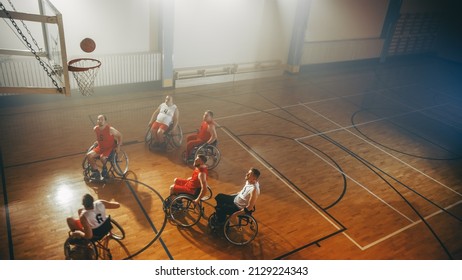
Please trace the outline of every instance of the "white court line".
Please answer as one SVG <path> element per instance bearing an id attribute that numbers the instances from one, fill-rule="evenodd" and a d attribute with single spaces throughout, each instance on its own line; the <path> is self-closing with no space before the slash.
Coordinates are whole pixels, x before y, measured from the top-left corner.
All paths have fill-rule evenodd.
<path id="1" fill-rule="evenodd" d="M 332 123 L 349 133 L 353 135 L 359 139 L 372 146 L 398 161 L 408 167 L 419 173 L 443 187 L 456 194 L 459 196 L 462 196 L 462 194 L 458 192 L 446 185 L 432 177 L 426 174 L 420 170 L 413 166 L 407 163 L 378 146 L 371 142 L 350 131 L 350 130 L 346 128 L 342 128 L 342 126 L 320 113 L 304 104 L 301 104 L 302 106 Z M 431 106 L 434 107 L 436 106 Z"/>
<path id="2" fill-rule="evenodd" d="M 268 170 L 274 175 L 288 187 L 297 195 L 310 206 L 319 214 L 326 220 L 331 224 L 338 230 L 340 230 L 340 227 L 330 219 L 322 212 L 296 190 L 283 178 L 276 172 L 275 172 L 273 168 L 263 161 L 262 161 L 258 155 L 257 155 L 252 151 L 243 145 L 239 140 L 234 137 L 234 135 L 230 134 L 226 129 L 222 128 L 225 133 L 239 145 L 247 152 L 259 162 Z"/>
<path id="3" fill-rule="evenodd" d="M 274 171 L 272 167 L 269 166 L 250 150 L 239 142 L 236 138 L 224 129 L 222 130 L 258 161 L 263 164 L 266 168 L 280 180 L 304 201 L 337 229 L 340 229 L 337 224 L 333 222 L 316 207 L 311 203 Z M 394 236 L 416 225 L 421 222 L 421 220 L 414 222 L 410 219 L 405 216 L 404 217 L 412 222 L 411 224 L 407 226 L 373 242 L 365 246 L 362 246 L 358 243 L 344 231 L 342 234 L 361 250 L 365 250 Z M 278 110 L 282 108 L 287 108 L 308 104 L 312 104 L 326 101 L 330 100 L 341 99 L 345 97 L 345 96 L 341 97 L 330 98 L 322 100 L 313 101 L 280 107 L 276 107 L 265 110 L 259 110 L 251 112 L 240 114 L 232 115 L 216 119 L 223 119 L 255 114 L 263 112 Z M 432 214 L 424 219 L 426 219 L 442 212 L 442 209 Z M 460 203 L 460 200 L 459 202 L 450 206 L 444 209 L 448 209 Z M 351 96 L 362 95 L 362 94 L 349 95 Z M 353 181 L 355 181 L 350 176 L 349 178 Z M 431 107 L 437 107 L 436 105 Z M 374 121 L 380 121 L 381 119 Z M 220 125 L 217 123 L 218 127 Z M 353 135 L 358 136 L 353 133 Z M 300 144 L 302 143 L 296 141 Z M 404 115 L 408 113 L 402 114 Z M 409 164 L 403 163 L 407 165 Z M 359 186 L 358 182 L 356 182 Z"/>
<path id="4" fill-rule="evenodd" d="M 409 217 L 408 217 L 403 213 L 402 213 L 398 210 L 388 203 L 383 199 L 370 190 L 365 186 L 350 176 L 346 173 L 339 169 L 333 164 L 329 162 L 323 157 L 318 154 L 310 148 L 298 141 L 296 141 L 296 142 L 319 158 L 338 172 L 345 176 L 358 185 L 370 194 L 375 197 L 384 204 L 386 205 L 393 210 L 398 213 L 406 219 L 411 222 L 415 222 Z"/>
<path id="5" fill-rule="evenodd" d="M 326 220 L 331 224 L 338 230 L 341 230 L 336 223 L 335 223 L 303 196 L 296 190 L 283 178 L 279 174 L 275 172 L 273 168 L 263 161 L 254 152 L 250 150 L 246 147 L 230 133 L 226 129 L 222 128 L 225 133 L 246 151 L 266 168 L 289 188 L 304 201 Z M 366 245 L 362 246 L 344 231 L 343 230 L 342 234 L 361 250 L 363 251 L 380 243 L 418 224 L 422 222 L 421 220 L 413 221 L 405 216 L 406 215 L 400 214 L 402 215 L 411 222 L 409 225 L 402 228 L 373 242 Z M 350 177 L 346 174 L 340 171 L 329 163 L 327 162 L 330 165 L 335 169 L 349 178 L 356 183 L 361 186 L 361 184 Z M 444 211 L 440 210 L 423 218 L 426 220 Z M 462 203 L 462 200 L 461 200 L 445 208 L 446 210 L 451 208 L 461 203 Z M 324 159 L 310 149 L 300 143 L 301 142 L 296 141 L 301 145 L 309 150 L 324 161 Z M 374 196 L 378 197 L 366 188 L 364 188 Z M 384 202 L 385 204 L 389 205 L 388 203 Z M 390 208 L 394 209 L 391 205 Z M 378 198 L 378 199 L 383 201 L 382 199 Z M 400 213 L 397 209 L 396 211 Z"/>
<path id="6" fill-rule="evenodd" d="M 427 109 L 431 109 L 434 107 L 428 107 L 421 110 L 420 110 L 424 116 L 428 117 L 428 118 L 459 130 L 460 130 L 460 128 L 444 121 L 429 114 L 425 112 Z M 405 103 L 399 100 L 379 92 L 378 94 L 379 94 L 393 102 L 400 104 L 411 109 L 416 109 L 416 108 Z M 432 88 L 429 88 L 429 90 L 435 92 L 436 94 L 440 94 L 448 96 L 447 94 L 438 92 L 438 91 Z M 453 103 L 447 102 L 439 105 L 454 105 Z M 458 106 L 456 105 L 456 107 L 460 107 Z"/>
<path id="7" fill-rule="evenodd" d="M 419 220 L 415 222 L 396 231 L 377 240 L 365 246 L 361 247 L 362 250 L 366 250 L 392 237 L 397 235 L 402 232 L 417 225 L 423 221 Z M 439 210 L 439 211 L 433 213 L 423 218 L 427 220 L 434 216 L 443 212 L 443 210 Z M 462 203 L 462 200 L 459 200 L 459 201 L 443 209 L 447 210 L 450 209 L 455 206 Z"/>
<path id="8" fill-rule="evenodd" d="M 277 173 L 275 172 L 273 168 L 263 161 L 254 152 L 250 150 L 246 147 L 238 140 L 224 128 L 222 128 L 225 133 L 239 145 L 266 168 L 281 181 L 298 196 L 317 212 L 320 215 L 327 221 L 331 224 L 338 230 L 340 230 L 340 227 L 330 219 L 322 212 L 303 196 L 301 195 L 299 191 L 295 190 L 288 182 Z M 363 247 L 359 244 L 351 237 L 343 231 L 342 234 L 361 250 L 364 250 Z M 403 216 L 412 222 L 414 222 L 405 216 Z"/>
<path id="9" fill-rule="evenodd" d="M 300 106 L 298 102 L 297 104 L 288 105 L 281 107 L 275 107 L 263 110 L 257 110 L 239 114 L 230 115 L 222 117 L 214 118 L 216 120 L 221 120 L 231 118 L 244 116 L 261 113 L 264 112 L 276 111 L 281 109 L 282 107 L 283 109 Z M 343 97 L 331 97 L 333 98 L 329 98 L 312 101 L 306 102 L 302 104 L 311 104 L 320 103 L 333 100 L 345 98 Z M 362 95 L 363 94 L 355 94 L 353 95 L 348 95 L 344 97 L 350 97 Z M 245 106 L 245 104 L 244 104 L 240 104 L 238 105 Z"/>
<path id="10" fill-rule="evenodd" d="M 307 136 L 301 137 L 294 140 L 301 140 L 310 138 L 330 133 L 357 127 L 373 123 L 396 118 L 423 111 L 429 109 L 435 108 L 440 106 L 444 106 L 446 104 L 442 104 L 433 106 L 423 109 L 418 109 L 411 111 L 385 117 L 380 118 L 365 122 L 360 123 L 358 124 L 347 126 L 342 127 L 341 125 L 334 122 L 317 112 L 313 109 L 306 107 L 307 103 L 300 103 L 297 105 L 301 105 L 311 110 L 322 117 L 338 126 L 339 126 L 339 128 L 326 131 Z"/>

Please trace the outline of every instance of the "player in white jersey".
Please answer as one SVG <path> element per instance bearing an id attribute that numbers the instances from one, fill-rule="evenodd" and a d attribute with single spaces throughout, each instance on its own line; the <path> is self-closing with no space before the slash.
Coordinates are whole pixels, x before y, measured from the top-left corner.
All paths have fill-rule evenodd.
<path id="1" fill-rule="evenodd" d="M 179 111 L 177 107 L 173 102 L 172 96 L 166 96 L 165 102 L 159 105 L 152 115 L 148 125 L 151 129 L 151 133 L 153 138 L 152 145 L 162 148 L 166 148 L 167 143 L 165 141 L 164 135 L 171 125 L 171 130 L 175 129 L 178 124 L 179 118 Z"/>
<path id="2" fill-rule="evenodd" d="M 245 213 L 253 211 L 257 200 L 260 194 L 260 188 L 258 180 L 260 176 L 260 171 L 255 168 L 251 168 L 246 174 L 245 179 L 246 181 L 244 186 L 241 191 L 235 194 L 231 195 L 224 194 L 220 193 L 215 198 L 217 204 L 215 208 L 216 210 L 216 216 L 217 220 L 215 222 L 219 225 L 224 223 L 227 215 L 232 215 L 236 216 L 241 215 Z"/>
<path id="3" fill-rule="evenodd" d="M 119 208 L 120 204 L 114 201 L 98 200 L 94 201 L 94 198 L 89 194 L 85 194 L 82 199 L 82 204 L 84 208 L 78 210 L 79 219 L 75 219 L 71 217 L 67 218 L 67 223 L 69 227 L 72 232 L 70 237 L 76 238 L 80 238 L 91 239 L 95 235 L 99 235 L 98 228 L 105 222 L 107 218 L 106 213 L 106 209 L 112 209 Z"/>

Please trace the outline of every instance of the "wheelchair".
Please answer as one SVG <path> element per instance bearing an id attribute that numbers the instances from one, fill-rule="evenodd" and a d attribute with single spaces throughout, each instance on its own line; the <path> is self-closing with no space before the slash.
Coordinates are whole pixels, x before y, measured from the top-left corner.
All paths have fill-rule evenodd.
<path id="1" fill-rule="evenodd" d="M 198 194 L 197 192 L 195 195 L 187 194 L 177 194 L 171 195 L 165 199 L 163 205 L 164 211 L 169 219 L 179 226 L 184 227 L 189 227 L 193 226 L 198 223 L 201 217 L 204 216 L 204 209 L 202 205 L 202 201 L 209 200 L 212 196 L 212 191 L 211 187 L 207 185 L 207 192 L 201 199 L 198 205 L 195 205 L 193 201 Z"/>
<path id="2" fill-rule="evenodd" d="M 64 244 L 64 254 L 66 260 L 87 260 L 108 259 L 112 260 L 112 255 L 110 250 L 107 245 L 110 239 L 121 240 L 125 239 L 125 233 L 122 227 L 114 220 L 109 215 L 105 222 L 98 228 L 94 231 L 94 235 L 92 239 L 79 239 L 68 237 Z"/>
<path id="3" fill-rule="evenodd" d="M 204 144 L 194 147 L 192 151 L 191 152 L 192 157 L 188 158 L 187 162 L 193 162 L 196 157 L 201 154 L 206 156 L 207 160 L 205 164 L 209 170 L 213 169 L 217 166 L 221 159 L 221 154 L 218 148 L 217 149 L 218 140 L 216 140 L 211 144 Z"/>
<path id="4" fill-rule="evenodd" d="M 256 220 L 251 214 L 255 211 L 255 207 L 253 210 L 237 217 L 237 223 L 230 220 L 231 214 L 226 218 L 225 222 L 222 226 L 217 224 L 216 217 L 216 211 L 211 215 L 208 220 L 208 225 L 211 231 L 218 234 L 223 234 L 228 241 L 233 244 L 238 246 L 245 245 L 249 243 L 254 240 L 258 233 L 258 224 Z"/>
<path id="5" fill-rule="evenodd" d="M 183 133 L 181 128 L 178 124 L 175 129 L 172 129 L 173 124 L 174 123 L 170 124 L 168 129 L 164 134 L 165 140 L 167 144 L 167 150 L 171 149 L 175 149 L 181 147 L 183 139 Z M 148 144 L 150 149 L 151 149 L 153 143 L 152 142 L 153 139 L 152 134 L 151 127 L 149 127 L 146 133 L 145 138 L 145 143 Z"/>
<path id="6" fill-rule="evenodd" d="M 115 147 L 110 154 L 106 163 L 99 167 L 101 170 L 101 176 L 100 180 L 95 181 L 103 181 L 111 177 L 115 177 L 115 175 L 122 177 L 127 173 L 129 164 L 129 160 L 126 153 L 122 149 L 117 153 Z M 91 174 L 92 174 L 92 170 L 91 166 L 88 161 L 86 154 L 82 164 L 84 179 L 87 181 L 92 181 Z M 94 149 L 98 144 L 96 141 L 87 151 L 87 153 Z M 110 165 L 109 170 L 107 167 L 108 161 Z M 102 161 L 97 162 L 98 165 Z"/>

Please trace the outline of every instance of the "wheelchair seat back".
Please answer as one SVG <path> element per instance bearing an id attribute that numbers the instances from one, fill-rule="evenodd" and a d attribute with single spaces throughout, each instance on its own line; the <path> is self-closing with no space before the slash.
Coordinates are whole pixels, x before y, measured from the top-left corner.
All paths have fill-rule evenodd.
<path id="1" fill-rule="evenodd" d="M 92 241 L 99 241 L 109 233 L 113 227 L 112 228 L 111 219 L 109 215 L 104 222 L 98 228 L 94 229 L 93 230 L 93 236 L 91 240 Z"/>

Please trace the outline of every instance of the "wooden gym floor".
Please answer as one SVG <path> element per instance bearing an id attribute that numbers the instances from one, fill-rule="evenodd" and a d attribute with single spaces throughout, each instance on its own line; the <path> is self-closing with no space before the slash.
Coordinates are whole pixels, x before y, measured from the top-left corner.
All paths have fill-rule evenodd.
<path id="1" fill-rule="evenodd" d="M 110 242 L 115 260 L 130 257 L 136 259 L 462 259 L 462 127 L 461 66 L 433 58 L 419 58 L 371 66 L 365 65 L 311 68 L 298 75 L 170 90 L 135 87 L 117 87 L 111 93 L 97 88 L 93 97 L 79 97 L 75 91 L 72 97 L 49 96 L 1 97 L 0 130 L 2 176 L 0 230 L 0 259 L 63 259 L 63 243 L 67 236 L 66 216 L 76 216 L 83 194 L 88 192 L 100 198 L 120 201 L 122 208 L 108 211 L 125 229 L 127 238 L 120 243 Z M 192 169 L 181 162 L 180 155 L 184 147 L 167 153 L 153 153 L 144 145 L 144 136 L 150 115 L 166 94 L 171 94 L 180 110 L 180 123 L 185 133 L 198 129 L 204 109 L 215 111 L 222 160 L 210 173 L 209 182 L 215 193 L 234 193 L 242 188 L 246 171 L 253 166 L 261 170 L 261 195 L 254 215 L 259 225 L 259 235 L 250 245 L 237 247 L 208 232 L 206 219 L 213 211 L 214 199 L 205 204 L 205 217 L 194 227 L 187 229 L 178 228 L 165 220 L 159 195 L 165 198 L 174 177 L 190 177 Z M 115 181 L 105 184 L 87 183 L 83 180 L 81 164 L 85 151 L 94 140 L 92 129 L 98 114 L 107 114 L 108 122 L 124 134 L 124 149 L 130 160 L 130 173 L 127 181 Z M 160 238 L 152 242 L 161 229 Z"/>

